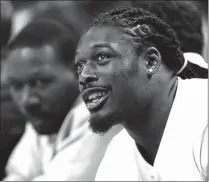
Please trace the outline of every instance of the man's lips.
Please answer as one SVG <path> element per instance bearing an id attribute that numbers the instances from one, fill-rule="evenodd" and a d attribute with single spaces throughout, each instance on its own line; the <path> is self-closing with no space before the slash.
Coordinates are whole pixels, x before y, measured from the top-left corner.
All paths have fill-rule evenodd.
<path id="1" fill-rule="evenodd" d="M 82 96 L 84 101 L 85 102 L 88 109 L 94 111 L 92 110 L 96 110 L 100 108 L 107 100 L 109 96 L 110 90 L 110 89 L 103 87 L 94 87 L 86 89 L 82 92 Z"/>

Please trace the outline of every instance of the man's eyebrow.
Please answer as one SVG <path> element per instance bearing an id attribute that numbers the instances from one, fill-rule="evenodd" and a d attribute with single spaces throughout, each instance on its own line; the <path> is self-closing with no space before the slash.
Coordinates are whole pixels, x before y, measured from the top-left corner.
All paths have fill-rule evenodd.
<path id="1" fill-rule="evenodd" d="M 105 47 L 110 49 L 114 51 L 114 49 L 112 45 L 108 43 L 97 43 L 92 45 L 89 47 L 94 48 L 100 48 Z M 79 49 L 75 51 L 75 55 L 77 55 L 79 53 Z"/>
<path id="2" fill-rule="evenodd" d="M 23 80 L 20 81 L 17 77 L 13 76 L 8 76 L 6 80 L 9 84 L 14 83 L 19 83 Z"/>
<path id="3" fill-rule="evenodd" d="M 33 71 L 30 75 L 30 77 L 36 78 L 45 77 L 53 77 L 53 76 L 51 73 L 49 76 L 49 73 L 40 71 L 35 71 L 34 73 Z"/>
<path id="4" fill-rule="evenodd" d="M 110 44 L 108 43 L 98 43 L 93 45 L 90 47 L 95 48 L 101 48 L 105 47 L 111 49 L 113 51 L 115 51 L 114 47 Z"/>

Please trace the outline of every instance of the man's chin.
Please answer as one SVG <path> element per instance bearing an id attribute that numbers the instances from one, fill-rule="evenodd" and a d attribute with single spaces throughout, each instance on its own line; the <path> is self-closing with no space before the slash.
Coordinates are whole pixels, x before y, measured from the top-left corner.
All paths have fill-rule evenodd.
<path id="1" fill-rule="evenodd" d="M 113 126 L 117 124 L 116 122 L 116 118 L 114 114 L 115 113 L 111 113 L 104 115 L 100 116 L 96 114 L 91 114 L 89 121 L 89 126 L 91 130 L 95 133 L 100 134 L 104 134 L 110 130 Z"/>

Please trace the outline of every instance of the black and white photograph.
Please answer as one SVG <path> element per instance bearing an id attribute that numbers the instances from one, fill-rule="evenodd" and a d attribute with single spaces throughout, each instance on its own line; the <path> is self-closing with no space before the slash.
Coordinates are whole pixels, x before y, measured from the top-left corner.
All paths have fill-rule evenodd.
<path id="1" fill-rule="evenodd" d="M 32 0 L 28 1 L 20 0 L 1 0 L 1 82 L 0 177 L 0 181 L 209 181 L 208 154 L 208 0 L 64 0 L 44 1 Z"/>

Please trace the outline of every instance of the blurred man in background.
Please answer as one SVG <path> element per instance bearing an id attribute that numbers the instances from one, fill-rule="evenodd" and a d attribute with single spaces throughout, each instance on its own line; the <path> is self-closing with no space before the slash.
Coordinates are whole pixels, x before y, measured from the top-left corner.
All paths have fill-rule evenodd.
<path id="1" fill-rule="evenodd" d="M 68 127 L 69 135 L 64 139 L 70 143 L 67 154 L 72 157 L 76 150 L 76 145 L 72 145 L 86 132 L 82 131 L 87 129 L 85 122 L 88 118 L 88 112 L 77 110 L 83 113 L 76 117 L 73 109 L 81 105 L 80 99 L 73 107 L 73 105 L 78 95 L 78 91 L 73 63 L 73 51 L 76 44 L 76 31 L 67 29 L 64 25 L 54 20 L 48 19 L 34 21 L 27 26 L 15 37 L 11 41 L 7 47 L 7 55 L 4 67 L 4 72 L 6 79 L 11 87 L 11 94 L 15 102 L 27 120 L 27 124 L 25 133 L 16 147 L 9 160 L 7 168 L 7 178 L 4 180 L 33 180 L 37 177 L 44 175 L 52 159 L 58 158 L 55 162 L 60 160 L 60 156 L 64 155 L 67 158 L 65 151 L 59 142 L 58 142 L 62 123 L 70 109 L 71 109 Z M 72 137 L 72 129 L 76 132 Z M 77 119 L 76 124 L 72 119 Z M 62 154 L 58 153 L 62 149 Z"/>

